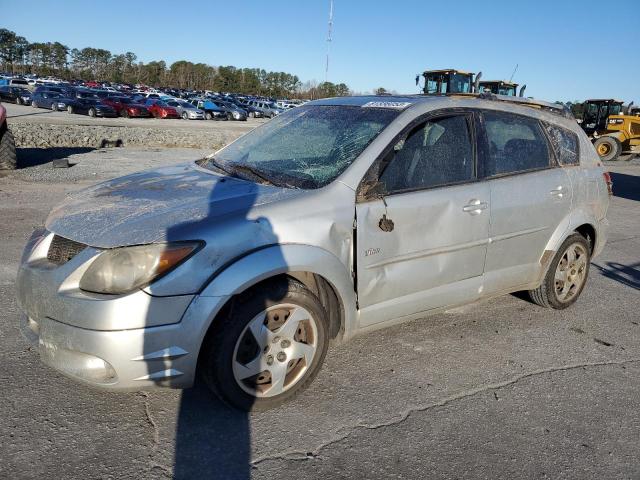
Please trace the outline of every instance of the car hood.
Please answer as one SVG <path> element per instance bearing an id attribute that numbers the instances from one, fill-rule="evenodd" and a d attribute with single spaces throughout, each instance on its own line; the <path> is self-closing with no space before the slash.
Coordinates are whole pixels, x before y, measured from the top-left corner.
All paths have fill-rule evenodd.
<path id="1" fill-rule="evenodd" d="M 199 239 L 199 229 L 211 229 L 214 220 L 235 214 L 247 215 L 251 208 L 302 194 L 303 190 L 261 185 L 235 178 L 215 174 L 197 166 L 194 162 L 132 174 L 99 184 L 71 195 L 67 200 L 52 211 L 46 222 L 47 229 L 61 236 L 95 247 L 109 248 L 171 240 Z"/>

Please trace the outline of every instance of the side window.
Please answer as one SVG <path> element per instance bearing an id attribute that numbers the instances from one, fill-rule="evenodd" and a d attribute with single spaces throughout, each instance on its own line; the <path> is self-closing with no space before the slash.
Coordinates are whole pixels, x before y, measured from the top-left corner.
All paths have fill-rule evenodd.
<path id="1" fill-rule="evenodd" d="M 484 112 L 484 118 L 489 150 L 484 167 L 485 176 L 490 176 L 527 171 L 548 167 L 550 163 L 547 142 L 538 121 L 524 116 L 493 112 Z"/>
<path id="2" fill-rule="evenodd" d="M 568 166 L 573 165 L 578 165 L 579 163 L 578 138 L 576 134 L 561 127 L 545 123 L 544 122 L 544 127 L 550 139 L 557 158 L 560 165 Z"/>
<path id="3" fill-rule="evenodd" d="M 386 160 L 388 164 L 380 177 L 388 193 L 433 187 L 470 181 L 475 178 L 474 158 L 468 119 L 464 114 L 431 120 L 416 127 L 402 140 L 396 144 Z"/>

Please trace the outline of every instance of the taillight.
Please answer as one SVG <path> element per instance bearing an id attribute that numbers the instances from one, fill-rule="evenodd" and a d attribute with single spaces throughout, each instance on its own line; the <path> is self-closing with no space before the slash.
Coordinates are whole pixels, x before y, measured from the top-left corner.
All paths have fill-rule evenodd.
<path id="1" fill-rule="evenodd" d="M 613 192 L 612 188 L 613 184 L 610 173 L 608 172 L 603 172 L 603 177 L 605 182 L 607 186 L 609 196 L 613 195 Z"/>

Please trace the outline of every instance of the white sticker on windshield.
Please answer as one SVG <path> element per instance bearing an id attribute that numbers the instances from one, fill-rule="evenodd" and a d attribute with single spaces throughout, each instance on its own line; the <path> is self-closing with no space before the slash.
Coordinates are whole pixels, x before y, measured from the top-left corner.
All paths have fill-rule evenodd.
<path id="1" fill-rule="evenodd" d="M 372 101 L 362 105 L 363 108 L 367 107 L 372 108 L 383 108 L 402 109 L 406 108 L 411 105 L 411 102 L 404 102 L 382 101 Z"/>

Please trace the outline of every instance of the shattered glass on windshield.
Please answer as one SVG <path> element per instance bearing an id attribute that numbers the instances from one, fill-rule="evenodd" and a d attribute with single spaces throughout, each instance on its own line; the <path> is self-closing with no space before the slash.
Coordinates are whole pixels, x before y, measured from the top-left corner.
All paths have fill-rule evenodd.
<path id="1" fill-rule="evenodd" d="M 277 185 L 299 188 L 319 188 L 328 184 L 341 174 L 385 127 L 399 114 L 398 110 L 341 106 L 310 105 L 292 109 L 247 134 L 223 149 L 201 165 L 211 169 L 225 167 L 240 174 L 244 171 L 252 172 L 254 178 L 258 177 Z"/>

